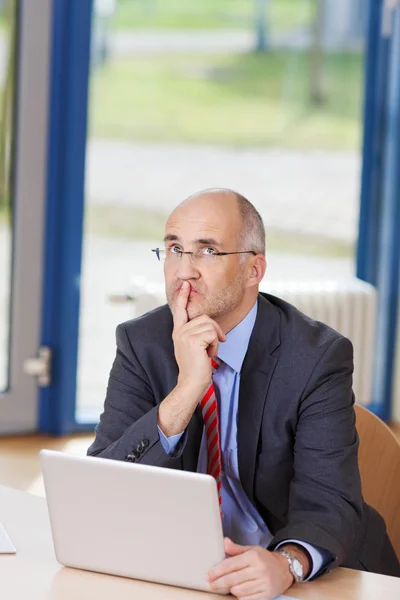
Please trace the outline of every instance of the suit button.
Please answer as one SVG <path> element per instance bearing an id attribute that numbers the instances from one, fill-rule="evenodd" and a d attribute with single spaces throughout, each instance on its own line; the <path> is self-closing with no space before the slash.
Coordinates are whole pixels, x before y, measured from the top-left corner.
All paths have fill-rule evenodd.
<path id="1" fill-rule="evenodd" d="M 142 453 L 144 449 L 144 447 L 142 443 L 140 442 L 137 446 L 137 448 L 136 448 L 139 453 Z"/>
<path id="2" fill-rule="evenodd" d="M 129 453 L 125 459 L 125 461 L 130 462 L 134 462 L 135 459 L 134 458 L 131 453 L 130 455 Z"/>
<path id="3" fill-rule="evenodd" d="M 149 446 L 149 441 L 148 439 L 144 439 L 142 442 L 143 447 L 146 448 Z"/>
<path id="4" fill-rule="evenodd" d="M 140 451 L 139 453 L 136 449 L 132 450 L 131 456 L 135 459 L 137 459 L 139 457 L 140 453 Z"/>

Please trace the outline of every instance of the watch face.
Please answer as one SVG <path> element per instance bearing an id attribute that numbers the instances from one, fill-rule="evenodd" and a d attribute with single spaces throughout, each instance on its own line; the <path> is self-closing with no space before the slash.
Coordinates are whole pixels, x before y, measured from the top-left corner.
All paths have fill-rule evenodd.
<path id="1" fill-rule="evenodd" d="M 299 560 L 295 559 L 293 561 L 293 569 L 296 576 L 296 577 L 301 578 L 303 577 L 303 568 Z"/>

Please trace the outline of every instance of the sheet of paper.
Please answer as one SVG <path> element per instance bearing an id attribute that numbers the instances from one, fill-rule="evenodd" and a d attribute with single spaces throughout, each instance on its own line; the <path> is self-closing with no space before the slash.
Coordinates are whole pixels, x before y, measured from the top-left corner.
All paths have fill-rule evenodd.
<path id="1" fill-rule="evenodd" d="M 14 546 L 3 525 L 0 522 L 0 554 L 12 554 L 16 553 L 16 549 Z"/>

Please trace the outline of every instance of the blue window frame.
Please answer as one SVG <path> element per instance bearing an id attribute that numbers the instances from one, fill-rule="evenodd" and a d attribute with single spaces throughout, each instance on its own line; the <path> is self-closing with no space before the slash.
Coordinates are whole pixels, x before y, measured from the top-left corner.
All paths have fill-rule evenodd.
<path id="1" fill-rule="evenodd" d="M 53 348 L 53 370 L 51 387 L 41 389 L 39 424 L 39 430 L 57 435 L 78 430 L 79 426 L 75 419 L 75 403 L 79 318 L 84 202 L 84 183 L 87 125 L 88 88 L 89 84 L 92 0 L 53 0 L 53 24 L 49 121 L 46 242 L 45 251 L 45 269 L 42 344 Z"/>
<path id="2" fill-rule="evenodd" d="M 381 0 L 370 0 L 368 47 L 366 71 L 363 167 L 357 266 L 357 276 L 377 286 L 378 296 L 377 334 L 371 409 L 384 420 L 390 420 L 394 374 L 399 285 L 400 247 L 400 237 L 398 233 L 400 222 L 400 6 L 388 9 L 388 3 Z"/>

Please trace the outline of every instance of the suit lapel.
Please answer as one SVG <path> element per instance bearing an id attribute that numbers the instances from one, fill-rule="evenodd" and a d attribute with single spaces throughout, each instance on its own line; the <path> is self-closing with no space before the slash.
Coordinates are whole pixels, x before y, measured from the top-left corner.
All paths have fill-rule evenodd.
<path id="1" fill-rule="evenodd" d="M 241 372 L 238 415 L 238 457 L 240 478 L 244 491 L 249 498 L 254 504 L 254 480 L 257 451 L 263 413 L 269 386 L 278 358 L 271 355 L 281 342 L 279 333 L 280 325 L 279 312 L 271 303 L 260 295 L 258 302 L 258 310 L 255 324 Z"/>

